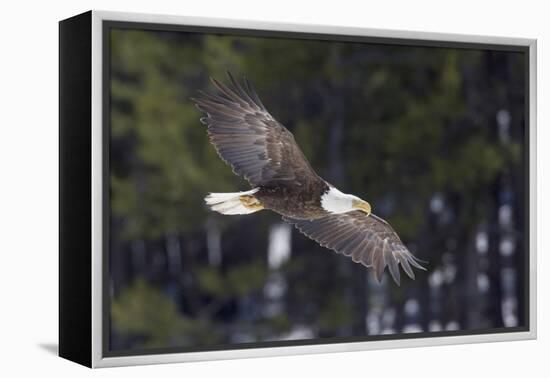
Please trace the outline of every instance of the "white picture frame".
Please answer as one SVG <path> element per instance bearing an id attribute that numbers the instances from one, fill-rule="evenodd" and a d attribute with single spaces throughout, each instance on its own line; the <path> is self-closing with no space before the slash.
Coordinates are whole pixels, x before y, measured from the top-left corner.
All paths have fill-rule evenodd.
<path id="1" fill-rule="evenodd" d="M 537 47 L 536 40 L 530 39 L 436 33 L 432 33 L 329 26 L 323 25 L 272 23 L 238 20 L 100 11 L 92 11 L 86 14 L 85 23 L 90 23 L 91 109 L 90 131 L 91 155 L 91 208 L 90 253 L 91 259 L 89 263 L 91 280 L 89 297 L 91 312 L 90 328 L 73 332 L 90 332 L 88 340 L 85 336 L 82 343 L 90 342 L 89 359 L 72 358 L 70 352 L 64 353 L 63 341 L 60 340 L 60 354 L 94 368 L 150 364 L 274 356 L 398 348 L 535 339 L 537 334 L 536 320 L 536 254 L 537 248 L 536 227 L 537 213 L 536 173 L 536 114 L 536 75 Z M 104 312 L 103 303 L 104 239 L 104 151 L 104 141 L 103 129 L 105 100 L 103 96 L 105 83 L 103 73 L 104 45 L 104 23 L 110 21 L 170 25 L 178 25 L 238 29 L 349 36 L 355 36 L 449 43 L 457 43 L 524 46 L 529 51 L 529 104 L 528 108 L 529 150 L 529 324 L 527 331 L 438 337 L 407 338 L 391 340 L 272 347 L 158 354 L 146 354 L 110 357 L 104 354 L 103 326 Z M 73 314 L 68 312 L 64 319 L 70 318 Z M 61 303 L 61 310 L 68 308 Z"/>

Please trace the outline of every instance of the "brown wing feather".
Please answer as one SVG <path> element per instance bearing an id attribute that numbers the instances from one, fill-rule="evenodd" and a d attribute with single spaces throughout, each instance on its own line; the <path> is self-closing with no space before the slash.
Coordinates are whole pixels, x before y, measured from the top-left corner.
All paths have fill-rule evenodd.
<path id="1" fill-rule="evenodd" d="M 359 210 L 347 213 L 331 215 L 322 218 L 311 220 L 300 220 L 283 217 L 285 221 L 293 225 L 304 234 L 317 242 L 322 246 L 328 248 L 352 258 L 354 262 L 360 263 L 373 269 L 376 279 L 380 281 L 386 265 L 398 286 L 400 282 L 400 274 L 399 265 L 412 280 L 416 277 L 410 265 L 420 269 L 425 270 L 418 259 L 413 256 L 402 242 L 397 234 L 387 222 L 373 214 L 369 216 Z"/>
<path id="2" fill-rule="evenodd" d="M 198 108 L 207 115 L 200 120 L 208 126 L 208 133 L 211 141 L 221 158 L 233 168 L 234 173 L 247 179 L 252 186 L 265 185 L 276 182 L 281 183 L 296 184 L 317 178 L 316 174 L 296 143 L 292 134 L 271 116 L 248 81 L 244 78 L 244 88 L 228 73 L 230 84 L 226 86 L 212 78 L 212 82 L 219 92 L 215 94 L 201 93 L 201 97 L 192 99 Z"/>

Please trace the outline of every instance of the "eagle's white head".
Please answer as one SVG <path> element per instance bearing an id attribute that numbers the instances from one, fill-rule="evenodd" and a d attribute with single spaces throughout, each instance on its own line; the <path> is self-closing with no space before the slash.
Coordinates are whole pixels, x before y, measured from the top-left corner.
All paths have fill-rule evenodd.
<path id="1" fill-rule="evenodd" d="M 370 215 L 371 211 L 371 207 L 369 203 L 353 195 L 343 193 L 334 187 L 330 186 L 328 191 L 321 196 L 321 204 L 324 210 L 333 214 L 341 214 L 356 210 L 360 210 Z"/>

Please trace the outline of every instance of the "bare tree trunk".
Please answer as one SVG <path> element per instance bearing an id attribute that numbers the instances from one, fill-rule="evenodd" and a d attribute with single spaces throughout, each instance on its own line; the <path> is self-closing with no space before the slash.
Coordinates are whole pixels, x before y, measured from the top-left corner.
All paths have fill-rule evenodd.
<path id="1" fill-rule="evenodd" d="M 178 235 L 174 233 L 168 232 L 165 237 L 165 241 L 167 254 L 168 265 L 168 269 L 170 273 L 176 275 L 181 272 L 181 247 Z"/>
<path id="2" fill-rule="evenodd" d="M 217 266 L 221 265 L 222 261 L 221 237 L 221 233 L 217 223 L 213 217 L 210 217 L 206 223 L 206 232 L 207 242 L 208 258 L 209 264 L 213 266 Z"/>
<path id="3" fill-rule="evenodd" d="M 499 249 L 500 241 L 500 227 L 497 226 L 489 231 L 489 243 L 488 258 L 490 262 L 488 269 L 489 283 L 489 291 L 488 300 L 487 317 L 492 322 L 491 326 L 495 328 L 503 327 L 502 314 L 501 308 L 502 304 L 501 275 L 501 262 Z M 489 225 L 499 225 L 499 199 L 500 177 L 497 177 L 490 187 L 489 200 L 491 204 Z"/>

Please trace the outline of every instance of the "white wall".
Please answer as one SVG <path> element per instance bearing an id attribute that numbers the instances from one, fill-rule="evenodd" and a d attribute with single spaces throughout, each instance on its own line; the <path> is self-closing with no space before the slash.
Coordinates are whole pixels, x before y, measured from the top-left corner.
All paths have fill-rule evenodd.
<path id="1" fill-rule="evenodd" d="M 1 31 L 0 126 L 0 222 L 0 353 L 0 374 L 5 377 L 36 376 L 78 377 L 92 375 L 91 371 L 56 357 L 50 351 L 57 342 L 57 90 L 58 20 L 92 8 L 98 9 L 305 23 L 315 23 L 364 27 L 538 38 L 539 42 L 539 119 L 539 179 L 538 183 L 539 203 L 539 341 L 533 341 L 318 355 L 113 369 L 105 369 L 92 373 L 103 378 L 128 374 L 137 377 L 161 376 L 166 377 L 220 377 L 233 376 L 292 377 L 302 374 L 318 377 L 351 376 L 383 376 L 462 377 L 467 374 L 494 377 L 518 377 L 539 370 L 548 374 L 549 322 L 548 278 L 545 254 L 548 250 L 548 230 L 544 236 L 543 214 L 548 212 L 548 201 L 542 194 L 549 191 L 547 168 L 550 164 L 549 151 L 548 110 L 541 105 L 550 104 L 548 67 L 550 50 L 546 44 L 550 42 L 549 11 L 544 9 L 544 1 L 518 0 L 507 6 L 505 1 L 460 0 L 455 2 L 411 0 L 395 1 L 381 0 L 368 4 L 363 0 L 328 1 L 325 7 L 320 0 L 308 3 L 295 0 L 254 1 L 228 0 L 216 2 L 207 0 L 191 1 L 77 1 L 3 2 Z"/>

